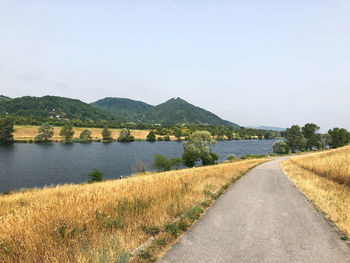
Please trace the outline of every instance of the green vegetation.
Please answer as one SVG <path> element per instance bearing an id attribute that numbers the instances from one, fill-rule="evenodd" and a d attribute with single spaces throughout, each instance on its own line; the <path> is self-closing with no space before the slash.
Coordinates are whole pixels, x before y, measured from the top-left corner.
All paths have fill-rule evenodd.
<path id="1" fill-rule="evenodd" d="M 119 138 L 117 139 L 119 143 L 120 142 L 133 142 L 135 140 L 134 137 L 135 136 L 130 135 L 130 130 L 126 128 L 122 128 L 124 129 L 121 129 Z"/>
<path id="2" fill-rule="evenodd" d="M 294 125 L 290 127 L 292 128 L 287 128 L 286 130 L 285 137 L 287 140 L 288 145 L 293 154 L 294 153 L 298 150 L 301 151 L 305 148 L 306 142 L 306 141 L 303 134 L 302 133 L 300 128 L 298 125 Z"/>
<path id="3" fill-rule="evenodd" d="M 112 142 L 113 140 L 113 138 L 111 136 L 111 132 L 108 128 L 107 125 L 102 131 L 101 133 L 103 138 L 101 139 L 105 142 Z"/>
<path id="4" fill-rule="evenodd" d="M 0 144 L 12 143 L 13 141 L 13 136 L 14 128 L 13 130 L 14 122 L 13 118 L 7 117 L 3 118 L 0 118 Z"/>
<path id="5" fill-rule="evenodd" d="M 289 147 L 287 143 L 283 141 L 277 141 L 273 144 L 272 148 L 273 146 L 273 152 L 279 154 L 285 154 L 289 153 Z"/>
<path id="6" fill-rule="evenodd" d="M 330 138 L 329 139 L 329 144 L 332 148 L 336 148 L 344 146 L 349 143 L 350 143 L 350 134 L 346 129 L 342 128 L 333 128 L 335 129 L 330 129 L 328 132 Z"/>
<path id="7" fill-rule="evenodd" d="M 50 142 L 52 137 L 53 137 L 54 133 L 54 131 L 53 126 L 48 123 L 43 123 L 38 130 L 38 134 L 35 136 L 34 141 L 38 143 L 46 143 Z"/>
<path id="8" fill-rule="evenodd" d="M 197 161 L 201 160 L 203 165 L 214 164 L 218 157 L 215 153 L 210 152 L 210 150 L 208 146 L 215 145 L 216 141 L 213 139 L 208 131 L 197 131 L 190 135 L 187 142 L 183 144 L 184 151 L 182 157 L 183 162 L 185 166 L 189 167 L 193 167 Z"/>
<path id="9" fill-rule="evenodd" d="M 226 160 L 228 161 L 232 161 L 237 160 L 237 156 L 236 158 L 235 154 L 229 154 L 231 155 L 227 156 Z"/>
<path id="10" fill-rule="evenodd" d="M 80 134 L 79 138 L 84 142 L 91 142 L 92 140 L 92 135 L 91 137 L 92 132 L 90 130 L 86 129 L 84 129 Z"/>
<path id="11" fill-rule="evenodd" d="M 181 159 L 179 158 L 173 158 L 169 160 L 168 159 L 166 156 L 163 156 L 159 154 L 155 154 L 154 156 L 154 160 L 152 166 L 155 169 L 159 172 L 172 170 L 173 169 L 178 169 L 181 165 Z"/>
<path id="12" fill-rule="evenodd" d="M 152 129 L 147 136 L 146 139 L 146 141 L 153 142 L 157 141 L 156 140 L 156 137 L 154 132 L 153 131 Z"/>
<path id="13" fill-rule="evenodd" d="M 98 182 L 102 181 L 104 174 L 96 169 L 94 169 L 93 172 L 92 172 L 89 174 L 87 175 L 91 178 L 88 181 L 89 183 Z"/>
<path id="14" fill-rule="evenodd" d="M 161 104 L 151 108 L 143 114 L 142 122 L 147 122 L 165 124 L 171 125 L 182 124 L 195 124 L 216 125 L 220 125 L 232 127 L 239 128 L 239 126 L 233 123 L 224 120 L 220 118 L 216 115 L 212 113 L 201 108 L 195 106 L 179 98 L 173 98 Z"/>
<path id="15" fill-rule="evenodd" d="M 306 149 L 310 151 L 315 147 L 315 148 L 320 149 L 324 147 L 324 145 L 322 141 L 322 137 L 321 134 L 317 134 L 316 132 L 318 132 L 320 128 L 320 127 L 315 124 L 311 123 L 307 123 L 303 128 L 302 126 L 302 133 L 304 137 L 306 140 Z"/>
<path id="16" fill-rule="evenodd" d="M 90 104 L 91 105 L 104 111 L 118 116 L 122 116 L 129 121 L 136 122 L 140 121 L 141 115 L 148 110 L 153 107 L 153 106 L 146 103 L 125 98 L 112 98 L 108 97 L 103 99 L 102 99 Z"/>
<path id="17" fill-rule="evenodd" d="M 84 121 L 113 120 L 117 120 L 117 117 L 94 107 L 79 100 L 54 96 L 35 97 L 26 96 L 24 97 L 7 100 L 0 100 L 0 114 L 5 112 L 11 115 L 20 116 L 34 116 L 37 118 L 48 118 L 60 120 L 77 120 Z"/>
<path id="18" fill-rule="evenodd" d="M 72 143 L 73 135 L 74 135 L 73 126 L 69 123 L 68 123 L 62 127 L 60 131 L 59 135 L 63 137 L 63 142 L 68 143 Z"/>

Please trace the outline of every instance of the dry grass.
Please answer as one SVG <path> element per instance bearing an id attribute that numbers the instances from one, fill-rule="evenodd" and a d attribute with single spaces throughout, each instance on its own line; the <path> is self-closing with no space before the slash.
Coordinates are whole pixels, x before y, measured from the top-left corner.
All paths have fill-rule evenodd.
<path id="1" fill-rule="evenodd" d="M 150 227 L 154 226 L 162 228 L 171 222 L 189 208 L 204 199 L 205 195 L 204 190 L 213 192 L 256 165 L 265 161 L 264 159 L 255 159 L 204 167 L 160 173 L 141 175 L 123 179 L 92 184 L 78 185 L 67 185 L 16 193 L 6 196 L 0 196 L 0 262 L 118 262 L 118 257 L 122 256 L 125 251 L 129 251 L 137 247 L 150 237 L 142 228 L 142 226 Z"/>
<path id="2" fill-rule="evenodd" d="M 325 213 L 326 217 L 335 223 L 340 230 L 349 237 L 350 235 L 350 187 L 349 189 L 350 175 L 349 171 L 350 163 L 350 146 L 349 146 L 321 153 L 310 154 L 310 155 L 294 157 L 283 162 L 281 166 L 287 175 L 293 182 L 319 210 Z"/>
<path id="3" fill-rule="evenodd" d="M 23 125 L 19 126 L 15 126 L 14 139 L 17 141 L 25 141 L 34 140 L 35 135 L 38 133 L 39 126 L 28 126 Z M 92 135 L 93 140 L 98 140 L 102 139 L 102 135 L 101 134 L 102 128 L 76 128 L 75 126 L 74 131 L 75 131 L 74 138 L 78 138 L 80 134 L 84 129 L 89 129 L 92 133 L 91 137 Z M 132 136 L 133 135 L 134 136 L 136 140 L 145 140 L 149 132 L 149 130 L 130 130 Z M 52 139 L 56 141 L 60 141 L 62 139 L 59 135 L 59 134 L 61 127 L 54 127 L 54 133 L 55 133 Z M 110 129 L 112 133 L 112 135 L 111 135 L 114 139 L 118 138 L 120 133 L 120 129 Z M 170 136 L 171 140 L 175 140 L 176 138 L 174 136 Z"/>

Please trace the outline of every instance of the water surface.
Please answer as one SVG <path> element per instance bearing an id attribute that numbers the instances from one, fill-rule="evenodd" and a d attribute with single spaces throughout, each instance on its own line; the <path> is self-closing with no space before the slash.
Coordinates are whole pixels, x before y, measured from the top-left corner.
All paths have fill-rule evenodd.
<path id="1" fill-rule="evenodd" d="M 182 153 L 182 142 L 156 142 L 152 143 L 143 141 L 142 142 L 124 143 L 108 143 L 74 144 L 68 145 L 57 143 L 44 145 L 36 144 L 22 144 L 18 143 L 12 145 L 0 146 L 0 192 L 22 188 L 41 187 L 47 185 L 52 185 L 68 183 L 80 183 L 88 180 L 88 175 L 95 167 L 104 173 L 104 179 L 114 179 L 123 176 L 127 176 L 134 172 L 133 167 L 137 158 L 146 164 L 151 171 L 151 165 L 154 157 L 153 155 L 157 153 L 167 156 L 169 158 L 180 157 Z M 238 157 L 248 154 L 266 154 L 272 151 L 272 145 L 276 140 L 250 140 L 246 141 L 220 141 L 211 149 L 219 155 L 219 161 L 224 161 L 229 154 L 234 154 Z"/>

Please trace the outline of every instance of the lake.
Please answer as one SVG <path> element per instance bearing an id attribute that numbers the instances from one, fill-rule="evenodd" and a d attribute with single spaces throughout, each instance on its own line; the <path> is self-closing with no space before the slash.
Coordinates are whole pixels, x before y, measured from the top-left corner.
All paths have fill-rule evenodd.
<path id="1" fill-rule="evenodd" d="M 182 151 L 182 142 L 156 142 L 152 143 L 144 141 L 129 143 L 101 143 L 79 144 L 79 143 L 67 145 L 58 143 L 44 145 L 34 144 L 24 144 L 18 143 L 11 145 L 6 145 L 0 146 L 0 192 L 23 188 L 42 187 L 46 185 L 54 185 L 68 183 L 82 183 L 88 180 L 88 175 L 95 167 L 104 173 L 104 179 L 113 179 L 132 174 L 135 162 L 138 158 L 147 165 L 149 170 L 152 170 L 151 166 L 154 157 L 153 155 L 157 153 L 167 156 L 168 158 L 181 157 Z M 249 154 L 269 154 L 272 150 L 272 145 L 276 140 L 245 140 L 240 141 L 218 141 L 216 145 L 211 150 L 219 155 L 219 162 L 224 161 L 229 154 L 234 154 L 239 157 Z"/>

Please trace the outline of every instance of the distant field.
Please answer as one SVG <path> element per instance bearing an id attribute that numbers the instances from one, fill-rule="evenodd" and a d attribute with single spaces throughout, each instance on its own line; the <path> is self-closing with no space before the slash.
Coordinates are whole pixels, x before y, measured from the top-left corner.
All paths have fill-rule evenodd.
<path id="1" fill-rule="evenodd" d="M 159 173 L 152 173 L 123 179 L 91 184 L 57 186 L 0 196 L 0 262 L 14 263 L 27 262 L 127 262 L 127 256 L 130 251 L 136 248 L 166 226 L 165 231 L 159 234 L 154 250 L 150 251 L 144 251 L 137 258 L 137 262 L 153 262 L 155 252 L 170 243 L 193 223 L 210 203 L 220 195 L 213 193 L 218 190 L 221 194 L 232 183 L 251 168 L 267 160 L 264 159 L 253 159 L 210 166 Z M 171 223 L 182 214 L 183 218 L 178 224 Z"/>
<path id="2" fill-rule="evenodd" d="M 333 221 L 341 231 L 350 237 L 350 154 L 350 146 L 346 146 L 341 148 L 324 152 L 295 157 L 284 161 L 281 166 L 287 175 L 293 182 L 319 210 L 325 213 L 326 217 Z"/>
<path id="3" fill-rule="evenodd" d="M 23 125 L 19 126 L 15 126 L 14 139 L 17 141 L 25 141 L 34 140 L 35 135 L 38 133 L 39 126 L 28 126 Z M 88 129 L 92 132 L 92 136 L 93 140 L 103 139 L 101 134 L 102 128 L 74 128 L 75 133 L 73 137 L 78 138 L 82 130 L 87 129 Z M 136 140 L 145 140 L 149 132 L 149 130 L 130 130 L 132 136 L 133 135 L 134 136 Z M 54 127 L 54 131 L 55 133 L 53 137 L 53 140 L 61 140 L 61 138 L 59 134 L 61 127 Z M 118 138 L 120 133 L 120 129 L 110 129 L 112 133 L 112 138 L 117 139 Z M 174 136 L 170 136 L 171 140 L 173 140 L 176 138 Z"/>

